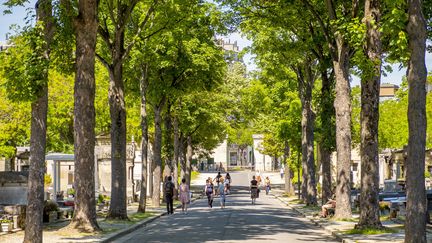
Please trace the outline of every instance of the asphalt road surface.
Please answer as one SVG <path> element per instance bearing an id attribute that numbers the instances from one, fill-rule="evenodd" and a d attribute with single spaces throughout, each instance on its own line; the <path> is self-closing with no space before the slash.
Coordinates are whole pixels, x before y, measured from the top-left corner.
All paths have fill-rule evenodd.
<path id="1" fill-rule="evenodd" d="M 232 194 L 227 196 L 226 207 L 221 210 L 218 197 L 214 200 L 213 208 L 208 208 L 206 199 L 197 200 L 189 207 L 188 214 L 184 214 L 178 208 L 173 215 L 166 215 L 139 229 L 115 241 L 132 243 L 137 242 L 218 242 L 286 242 L 290 243 L 305 242 L 339 242 L 320 228 L 290 210 L 277 199 L 270 195 L 266 196 L 263 189 L 256 204 L 252 205 L 246 185 L 253 174 L 246 172 L 232 174 L 233 179 Z"/>

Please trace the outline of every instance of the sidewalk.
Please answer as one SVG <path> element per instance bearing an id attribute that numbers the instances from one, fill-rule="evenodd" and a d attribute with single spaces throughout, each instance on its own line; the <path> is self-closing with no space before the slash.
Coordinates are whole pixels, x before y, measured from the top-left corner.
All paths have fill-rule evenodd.
<path id="1" fill-rule="evenodd" d="M 69 229 L 67 226 L 71 220 L 65 220 L 47 224 L 44 224 L 43 241 L 44 242 L 110 242 L 131 232 L 167 214 L 166 213 L 165 205 L 158 208 L 147 206 L 147 210 L 146 214 L 137 214 L 138 203 L 133 203 L 127 208 L 130 221 L 107 220 L 103 217 L 98 217 L 98 222 L 103 231 L 98 233 L 83 233 L 73 229 Z M 24 236 L 24 231 L 22 230 L 17 232 L 0 235 L 0 242 L 17 243 L 23 242 Z M 174 202 L 174 206 L 177 210 L 181 207 L 180 202 Z M 201 197 L 192 198 L 192 203 Z"/>
<path id="2" fill-rule="evenodd" d="M 387 220 L 382 220 L 382 224 L 386 227 L 395 230 L 395 233 L 389 233 L 368 235 L 364 234 L 350 234 L 346 231 L 352 230 L 357 223 L 359 215 L 354 213 L 352 221 L 336 221 L 326 218 L 319 218 L 320 207 L 310 208 L 312 207 L 306 207 L 305 204 L 300 204 L 296 198 L 290 197 L 290 198 L 282 196 L 283 191 L 279 190 L 273 190 L 272 194 L 289 208 L 295 211 L 304 217 L 308 218 L 310 221 L 324 229 L 342 242 L 349 243 L 363 243 L 378 242 L 382 243 L 393 242 L 404 242 L 404 225 L 398 222 L 386 219 Z M 428 228 L 428 242 L 432 242 L 432 232 Z"/>

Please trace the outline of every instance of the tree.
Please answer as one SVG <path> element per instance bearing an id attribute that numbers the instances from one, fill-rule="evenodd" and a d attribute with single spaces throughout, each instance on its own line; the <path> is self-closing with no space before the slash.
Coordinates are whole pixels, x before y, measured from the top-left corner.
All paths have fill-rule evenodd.
<path id="1" fill-rule="evenodd" d="M 78 15 L 73 19 L 76 42 L 76 70 L 74 92 L 74 137 L 75 159 L 75 189 L 76 191 L 74 216 L 70 226 L 85 231 L 97 231 L 99 228 L 96 218 L 95 183 L 94 173 L 95 171 L 95 112 L 95 60 L 96 40 L 98 24 L 97 18 L 98 4 L 98 0 L 85 0 L 79 1 L 78 10 Z"/>
<path id="2" fill-rule="evenodd" d="M 426 27 L 426 21 L 422 10 L 423 6 L 421 0 L 410 0 L 408 3 L 408 11 L 409 17 L 406 29 L 408 36 L 408 45 L 410 53 L 410 57 L 408 65 L 408 82 L 409 86 L 408 103 L 408 122 L 409 128 L 408 151 L 408 156 L 406 162 L 406 175 L 407 211 L 405 227 L 405 242 L 426 242 L 426 214 L 427 208 L 425 190 L 425 181 L 424 177 L 425 159 L 426 127 L 426 113 L 425 108 L 426 96 L 426 92 L 425 88 L 427 73 L 425 62 L 426 40 L 427 36 Z"/>
<path id="3" fill-rule="evenodd" d="M 41 0 L 35 4 L 36 11 L 37 23 L 35 27 L 28 27 L 18 36 L 13 39 L 15 46 L 9 49 L 4 56 L 3 76 L 6 80 L 5 85 L 11 99 L 16 100 L 31 100 L 31 124 L 30 147 L 30 168 L 28 184 L 28 201 L 26 219 L 26 227 L 25 231 L 24 242 L 42 242 L 42 220 L 44 193 L 44 180 L 46 139 L 48 100 L 48 74 L 50 58 L 51 44 L 53 40 L 54 26 L 51 1 Z M 16 2 L 9 1 L 6 3 L 12 6 L 20 2 Z"/>
<path id="4" fill-rule="evenodd" d="M 350 60 L 352 49 L 350 46 L 345 34 L 349 28 L 350 23 L 356 23 L 360 8 L 358 0 L 353 1 L 350 3 L 341 3 L 330 0 L 326 0 L 324 5 L 315 3 L 314 5 L 311 1 L 304 1 L 305 5 L 310 11 L 320 25 L 330 50 L 336 81 L 336 97 L 334 103 L 336 114 L 336 138 L 337 160 L 336 210 L 335 211 L 335 218 L 350 218 L 352 214 L 350 200 L 350 176 L 351 150 L 351 105 L 349 76 Z M 319 10 L 327 11 L 327 15 L 322 16 Z"/>
<path id="5" fill-rule="evenodd" d="M 142 31 L 144 31 L 147 23 L 154 11 L 154 9 L 157 4 L 157 0 L 154 1 L 148 5 L 139 5 L 140 0 L 132 1 L 119 1 L 114 4 L 108 1 L 102 1 L 98 32 L 103 42 L 103 47 L 96 55 L 106 67 L 109 73 L 110 80 L 109 95 L 111 126 L 111 195 L 111 199 L 108 218 L 127 219 L 126 202 L 126 114 L 123 73 L 123 65 L 131 50 L 134 46 Z M 128 25 L 132 20 L 131 16 L 138 5 L 147 10 L 143 16 L 137 20 L 139 28 L 135 32 L 131 33 L 127 32 Z M 125 40 L 126 36 L 130 38 Z"/>
<path id="6" fill-rule="evenodd" d="M 368 60 L 364 63 L 361 90 L 361 178 L 360 215 L 359 222 L 355 228 L 382 228 L 379 216 L 378 194 L 379 192 L 379 172 L 378 149 L 378 133 L 379 111 L 379 95 L 381 72 L 381 37 L 379 29 L 381 14 L 381 0 L 367 0 L 365 3 L 366 44 L 364 52 Z"/>

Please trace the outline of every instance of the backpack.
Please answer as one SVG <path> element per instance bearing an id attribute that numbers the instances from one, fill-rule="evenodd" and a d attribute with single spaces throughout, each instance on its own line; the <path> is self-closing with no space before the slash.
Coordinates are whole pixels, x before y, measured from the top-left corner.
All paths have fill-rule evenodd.
<path id="1" fill-rule="evenodd" d="M 213 187 L 214 186 L 210 185 L 208 186 L 207 187 L 207 191 L 205 192 L 209 193 L 212 193 L 213 191 Z"/>
<path id="2" fill-rule="evenodd" d="M 168 182 L 165 183 L 164 189 L 164 193 L 167 194 L 172 195 L 173 193 L 173 189 L 174 185 L 173 183 L 168 181 Z"/>

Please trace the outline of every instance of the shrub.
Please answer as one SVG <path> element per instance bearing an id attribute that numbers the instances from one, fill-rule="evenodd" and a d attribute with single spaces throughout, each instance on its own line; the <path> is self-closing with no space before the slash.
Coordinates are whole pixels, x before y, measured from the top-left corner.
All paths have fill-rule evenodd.
<path id="1" fill-rule="evenodd" d="M 44 213 L 48 213 L 54 211 L 58 211 L 59 207 L 57 203 L 53 201 L 49 200 L 47 200 L 46 202 L 45 200 L 44 207 Z"/>
<path id="2" fill-rule="evenodd" d="M 12 223 L 13 221 L 7 218 L 2 218 L 4 219 L 0 219 L 0 222 L 1 224 L 6 223 Z"/>
<path id="3" fill-rule="evenodd" d="M 380 201 L 379 203 L 379 207 L 380 211 L 389 210 L 390 210 L 391 203 L 389 202 L 384 201 Z"/>
<path id="4" fill-rule="evenodd" d="M 69 188 L 67 191 L 68 196 L 69 195 L 73 195 L 74 197 L 75 193 L 75 190 L 73 188 Z"/>

